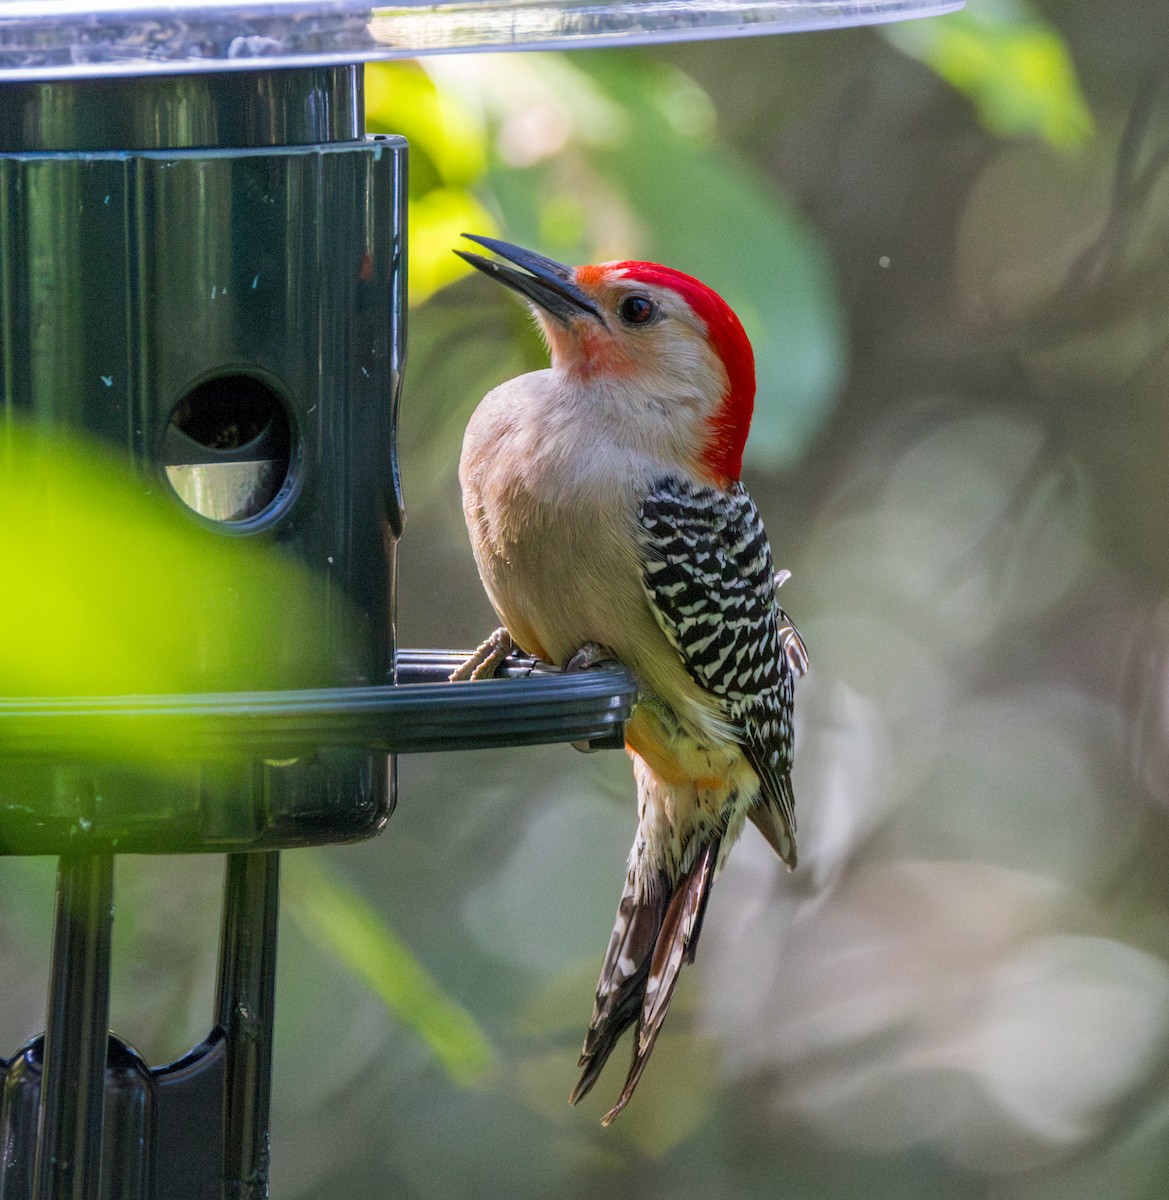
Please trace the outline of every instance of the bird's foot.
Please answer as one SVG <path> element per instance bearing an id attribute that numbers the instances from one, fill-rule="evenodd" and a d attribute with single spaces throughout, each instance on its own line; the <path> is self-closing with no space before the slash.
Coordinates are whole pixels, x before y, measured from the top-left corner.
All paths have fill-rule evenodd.
<path id="1" fill-rule="evenodd" d="M 609 650 L 594 642 L 589 642 L 580 647 L 577 651 L 566 660 L 562 668 L 565 673 L 572 673 L 582 671 L 603 664 L 617 661 Z"/>
<path id="2" fill-rule="evenodd" d="M 577 673 L 605 663 L 617 662 L 611 652 L 597 643 L 589 642 L 581 647 L 565 661 L 562 669 L 564 673 Z M 571 742 L 572 747 L 584 753 L 590 753 L 603 748 L 610 748 L 606 740 L 602 739 L 597 745 L 586 740 Z"/>
<path id="3" fill-rule="evenodd" d="M 472 681 L 472 682 L 493 678 L 501 663 L 515 650 L 515 644 L 506 628 L 500 627 L 493 632 L 473 653 L 469 658 L 448 677 L 450 682 Z"/>

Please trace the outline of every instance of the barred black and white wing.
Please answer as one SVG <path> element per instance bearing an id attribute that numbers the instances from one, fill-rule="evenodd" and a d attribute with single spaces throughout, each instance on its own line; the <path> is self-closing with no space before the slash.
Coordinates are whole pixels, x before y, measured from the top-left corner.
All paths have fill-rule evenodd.
<path id="1" fill-rule="evenodd" d="M 673 475 L 656 479 L 639 508 L 642 583 L 657 621 L 696 682 L 722 701 L 728 719 L 740 733 L 743 750 L 761 782 L 761 795 L 750 815 L 789 867 L 796 860 L 794 804 L 789 776 L 793 745 L 793 685 L 807 658 L 798 633 L 776 601 L 777 580 L 770 549 L 758 510 L 744 487 L 739 483 L 726 490 L 697 485 Z"/>

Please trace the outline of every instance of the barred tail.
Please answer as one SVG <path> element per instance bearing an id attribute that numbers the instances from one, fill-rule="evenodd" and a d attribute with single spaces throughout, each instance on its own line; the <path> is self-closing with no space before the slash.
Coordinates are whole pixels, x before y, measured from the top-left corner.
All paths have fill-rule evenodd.
<path id="1" fill-rule="evenodd" d="M 593 1013 L 579 1063 L 583 1071 L 569 1101 L 576 1104 L 591 1088 L 624 1030 L 636 1021 L 633 1057 L 621 1095 L 602 1121 L 608 1126 L 630 1100 L 644 1070 L 663 1023 L 683 964 L 693 960 L 718 856 L 719 839 L 703 845 L 693 864 L 673 886 L 666 884 L 656 896 L 637 900 L 631 875 L 627 878 L 610 943 L 599 979 Z"/>

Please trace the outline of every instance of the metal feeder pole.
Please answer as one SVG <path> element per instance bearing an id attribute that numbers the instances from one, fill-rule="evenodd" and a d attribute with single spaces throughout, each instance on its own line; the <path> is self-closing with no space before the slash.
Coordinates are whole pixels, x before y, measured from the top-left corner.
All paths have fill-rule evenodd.
<path id="1" fill-rule="evenodd" d="M 59 861 L 47 1027 L 45 1034 L 34 1193 L 38 1200 L 96 1200 L 99 1194 L 105 1097 L 104 1080 L 108 1037 L 110 953 L 113 916 L 113 854 L 64 855 Z"/>

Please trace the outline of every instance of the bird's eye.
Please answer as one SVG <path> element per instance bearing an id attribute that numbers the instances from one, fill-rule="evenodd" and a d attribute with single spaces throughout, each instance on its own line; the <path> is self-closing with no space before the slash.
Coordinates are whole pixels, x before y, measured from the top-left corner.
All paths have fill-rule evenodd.
<path id="1" fill-rule="evenodd" d="M 643 325 L 649 322 L 657 313 L 658 307 L 652 300 L 642 294 L 630 294 L 623 298 L 618 307 L 618 314 L 625 323 L 633 325 Z"/>

